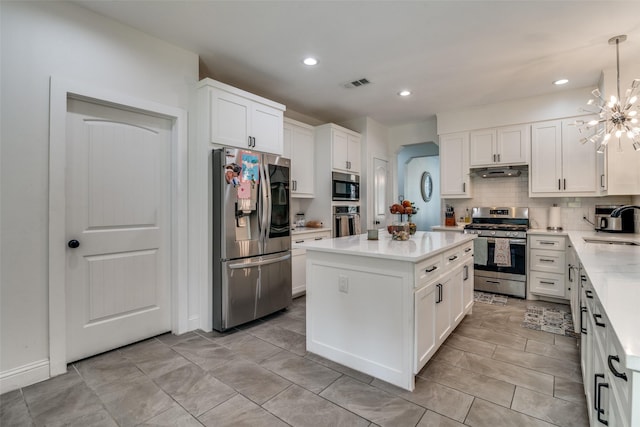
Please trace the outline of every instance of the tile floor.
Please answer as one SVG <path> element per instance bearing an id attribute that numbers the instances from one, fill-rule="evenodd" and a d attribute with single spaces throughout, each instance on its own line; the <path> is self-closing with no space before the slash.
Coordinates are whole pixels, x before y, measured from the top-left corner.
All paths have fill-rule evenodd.
<path id="1" fill-rule="evenodd" d="M 167 334 L 71 364 L 67 374 L 0 396 L 0 425 L 7 426 L 320 426 L 492 426 L 587 426 L 587 415 L 582 386 L 578 350 L 575 339 L 520 327 L 527 302 L 511 298 L 505 306 L 478 303 L 417 377 L 415 392 L 408 392 L 305 351 L 305 300 L 302 296 L 288 310 L 223 334 L 198 331 L 178 336 Z"/>

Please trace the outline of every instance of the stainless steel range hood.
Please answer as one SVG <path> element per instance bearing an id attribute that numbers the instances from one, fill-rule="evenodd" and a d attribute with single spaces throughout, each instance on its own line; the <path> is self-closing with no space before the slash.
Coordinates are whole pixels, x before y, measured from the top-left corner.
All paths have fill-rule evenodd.
<path id="1" fill-rule="evenodd" d="M 497 178 L 516 177 L 520 176 L 522 171 L 527 170 L 527 166 L 506 166 L 504 167 L 494 167 L 486 168 L 474 169 L 472 173 L 476 176 L 483 178 Z"/>

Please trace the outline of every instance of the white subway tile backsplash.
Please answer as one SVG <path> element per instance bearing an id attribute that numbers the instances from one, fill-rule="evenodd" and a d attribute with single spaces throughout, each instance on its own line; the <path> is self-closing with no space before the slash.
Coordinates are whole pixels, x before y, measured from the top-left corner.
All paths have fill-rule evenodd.
<path id="1" fill-rule="evenodd" d="M 529 198 L 528 191 L 528 173 L 524 172 L 519 178 L 498 178 L 484 179 L 476 177 L 471 178 L 473 198 L 469 199 L 445 199 L 442 205 L 442 216 L 444 224 L 444 209 L 447 204 L 453 206 L 456 213 L 456 220 L 463 216 L 467 208 L 486 206 L 504 206 L 529 207 L 530 224 L 532 228 L 546 228 L 548 223 L 548 208 L 556 204 L 562 208 L 561 222 L 564 230 L 582 230 L 587 231 L 593 229 L 595 205 L 606 204 L 631 204 L 640 205 L 640 196 L 614 196 L 575 198 L 562 197 L 554 198 Z M 635 222 L 636 233 L 640 233 L 640 211 L 636 211 Z M 591 223 L 582 219 L 584 215 Z"/>

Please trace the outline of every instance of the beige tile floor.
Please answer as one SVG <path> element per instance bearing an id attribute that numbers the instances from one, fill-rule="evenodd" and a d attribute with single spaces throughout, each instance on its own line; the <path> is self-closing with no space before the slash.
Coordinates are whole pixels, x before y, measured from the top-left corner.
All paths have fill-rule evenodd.
<path id="1" fill-rule="evenodd" d="M 553 426 L 582 427 L 587 425 L 585 400 L 582 389 L 578 347 L 575 339 L 520 327 L 527 302 L 510 298 L 506 306 L 475 303 L 472 314 L 466 317 L 433 358 L 418 375 L 415 392 L 408 392 L 307 352 L 305 348 L 305 299 L 301 297 L 288 310 L 223 334 L 198 331 L 179 336 L 167 334 L 71 364 L 67 374 L 0 396 L 0 426 L 292 426 L 492 426 Z"/>

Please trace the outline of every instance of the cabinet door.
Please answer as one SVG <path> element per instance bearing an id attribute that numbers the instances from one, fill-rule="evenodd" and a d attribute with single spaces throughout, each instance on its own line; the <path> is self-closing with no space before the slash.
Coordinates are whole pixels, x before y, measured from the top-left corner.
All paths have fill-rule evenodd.
<path id="1" fill-rule="evenodd" d="M 471 197 L 471 190 L 469 184 L 469 133 L 464 132 L 455 134 L 441 135 L 440 140 L 441 184 L 441 197 L 446 198 L 467 198 Z"/>
<path id="2" fill-rule="evenodd" d="M 438 346 L 439 345 L 446 340 L 452 329 L 451 318 L 451 293 L 450 289 L 451 285 L 451 276 L 446 276 L 443 279 L 436 283 L 435 307 L 436 317 L 436 333 Z"/>
<path id="3" fill-rule="evenodd" d="M 463 267 L 462 275 L 463 285 L 463 299 L 464 313 L 467 313 L 472 306 L 474 301 L 474 279 L 473 262 L 473 258 L 472 260 L 467 261 Z"/>
<path id="4" fill-rule="evenodd" d="M 436 323 L 435 316 L 436 286 L 433 283 L 415 292 L 414 298 L 415 320 L 415 349 L 414 374 L 417 374 L 436 351 Z"/>
<path id="5" fill-rule="evenodd" d="M 530 144 L 530 134 L 528 125 L 516 126 L 498 128 L 497 133 L 497 141 L 496 150 L 498 163 L 503 164 L 519 164 L 528 163 Z"/>
<path id="6" fill-rule="evenodd" d="M 629 140 L 625 137 L 621 138 L 621 141 L 614 140 L 615 136 L 609 143 L 606 152 L 606 190 L 608 195 L 640 195 L 640 155 L 634 151 Z"/>
<path id="7" fill-rule="evenodd" d="M 497 162 L 496 143 L 497 134 L 495 129 L 474 131 L 470 133 L 470 140 L 469 144 L 470 148 L 470 154 L 469 163 L 471 167 L 480 166 L 492 166 Z"/>
<path id="8" fill-rule="evenodd" d="M 463 280 L 463 268 L 461 266 L 456 269 L 448 283 L 449 285 L 449 290 L 451 317 L 451 325 L 452 329 L 461 321 L 464 316 L 464 303 Z"/>
<path id="9" fill-rule="evenodd" d="M 245 98 L 216 89 L 210 89 L 211 114 L 210 131 L 212 143 L 241 148 L 249 148 L 249 125 L 251 109 L 251 102 Z"/>
<path id="10" fill-rule="evenodd" d="M 312 129 L 294 126 L 292 130 L 291 153 L 291 167 L 292 183 L 293 187 L 292 196 L 297 197 L 314 197 L 314 181 L 315 173 L 314 150 L 314 141 Z"/>
<path id="11" fill-rule="evenodd" d="M 291 260 L 292 272 L 292 296 L 294 297 L 300 295 L 306 291 L 306 251 L 303 249 L 292 249 L 292 256 Z"/>
<path id="12" fill-rule="evenodd" d="M 250 136 L 254 138 L 255 145 L 253 148 L 259 151 L 282 155 L 283 151 L 283 114 L 280 110 L 261 104 L 255 102 L 251 104 L 251 123 Z"/>
<path id="13" fill-rule="evenodd" d="M 341 170 L 345 171 L 349 171 L 348 166 L 349 157 L 348 154 L 348 137 L 347 133 L 334 129 L 332 131 L 332 165 L 333 169 Z"/>
<path id="14" fill-rule="evenodd" d="M 570 192 L 590 192 L 595 194 L 598 184 L 597 179 L 596 148 L 592 143 L 588 142 L 583 144 L 579 140 L 586 135 L 580 135 L 577 126 L 573 125 L 568 121 L 564 121 L 562 126 L 563 186 L 563 191 Z"/>
<path id="15" fill-rule="evenodd" d="M 361 169 L 361 148 L 360 137 L 349 134 L 347 135 L 348 145 L 348 161 L 349 171 L 355 173 L 360 173 Z"/>
<path id="16" fill-rule="evenodd" d="M 531 193 L 557 193 L 562 191 L 561 183 L 562 173 L 562 125 L 561 121 L 552 121 L 532 124 L 531 157 L 530 174 Z"/>

